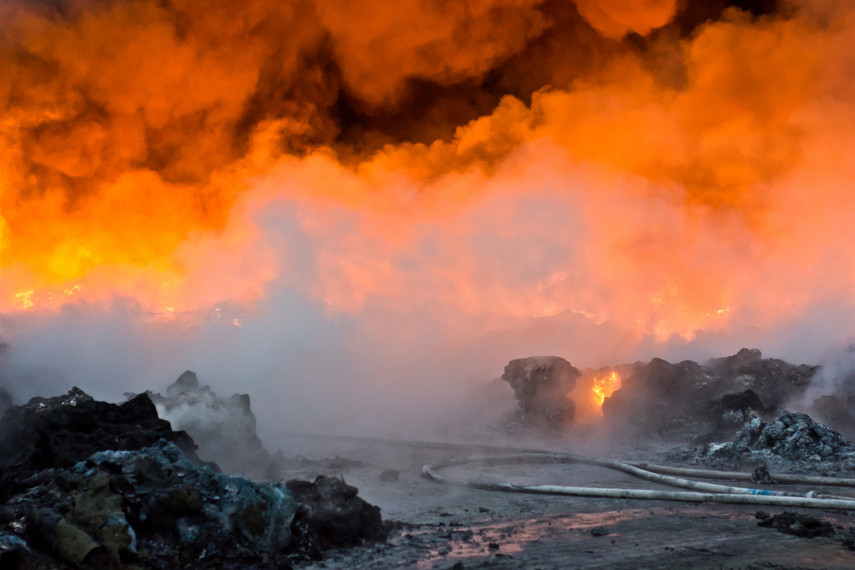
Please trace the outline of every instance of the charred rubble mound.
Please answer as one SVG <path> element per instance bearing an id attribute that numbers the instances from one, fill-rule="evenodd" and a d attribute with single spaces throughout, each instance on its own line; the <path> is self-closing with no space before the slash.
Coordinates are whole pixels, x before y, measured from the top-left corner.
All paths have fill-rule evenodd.
<path id="1" fill-rule="evenodd" d="M 732 442 L 708 444 L 697 449 L 698 462 L 710 467 L 723 468 L 738 468 L 759 465 L 779 471 L 855 473 L 855 444 L 848 441 L 838 432 L 814 420 L 806 414 L 782 410 L 772 421 L 765 423 L 758 417 L 747 422 L 737 433 Z"/>
<path id="2" fill-rule="evenodd" d="M 172 431 L 167 422 L 158 418 L 153 404 L 145 393 L 120 406 L 95 401 L 75 388 L 65 397 L 33 400 L 25 406 L 13 406 L 0 422 L 0 491 L 0 568 L 287 568 L 295 557 L 316 559 L 328 547 L 353 545 L 386 538 L 386 531 L 378 509 L 359 498 L 356 489 L 335 478 L 319 478 L 313 482 L 259 483 L 223 474 L 193 454 L 194 443 L 186 433 Z"/>
<path id="3" fill-rule="evenodd" d="M 747 421 L 756 416 L 768 416 L 788 401 L 804 392 L 819 367 L 808 365 L 795 365 L 776 359 L 763 359 L 760 351 L 755 349 L 741 349 L 736 355 L 711 360 L 702 365 L 692 361 L 685 361 L 675 364 L 656 358 L 645 364 L 636 364 L 619 389 L 606 399 L 602 407 L 604 416 L 610 424 L 628 428 L 640 433 L 654 433 L 673 438 L 696 438 L 708 441 L 733 433 Z"/>
<path id="4" fill-rule="evenodd" d="M 539 356 L 512 360 L 505 368 L 502 377 L 514 390 L 517 406 L 515 413 L 506 423 L 507 428 L 529 428 L 544 431 L 558 431 L 574 420 L 575 412 L 575 403 L 566 395 L 575 388 L 576 382 L 581 373 L 566 360 L 556 356 Z"/>
<path id="5" fill-rule="evenodd" d="M 341 479 L 320 475 L 312 482 L 293 480 L 287 482 L 286 486 L 294 495 L 299 504 L 292 525 L 292 532 L 307 555 L 312 558 L 319 558 L 323 551 L 331 548 L 358 544 L 366 540 L 373 541 L 383 541 L 388 531 L 382 523 L 379 508 L 366 503 L 357 497 L 358 489 L 344 483 Z"/>
<path id="6" fill-rule="evenodd" d="M 169 422 L 159 418 L 153 404 L 147 396 L 141 395 L 120 405 L 97 401 L 75 387 L 67 395 L 50 398 L 33 398 L 26 406 L 11 406 L 0 420 L 0 501 L 19 491 L 27 478 L 42 470 L 50 468 L 68 469 L 99 451 L 112 450 L 135 451 L 155 444 L 162 439 L 174 443 L 193 461 L 201 463 L 195 452 L 195 444 L 186 432 L 172 430 Z"/>
<path id="7" fill-rule="evenodd" d="M 167 388 L 165 396 L 149 391 L 147 393 L 157 408 L 159 415 L 170 422 L 176 429 L 186 431 L 198 445 L 198 454 L 205 459 L 215 462 L 225 473 L 264 480 L 275 478 L 278 472 L 276 461 L 264 447 L 256 432 L 256 419 L 250 408 L 250 398 L 248 394 L 235 394 L 228 398 L 219 396 L 208 386 L 202 386 L 194 372 L 186 370 L 176 381 Z"/>

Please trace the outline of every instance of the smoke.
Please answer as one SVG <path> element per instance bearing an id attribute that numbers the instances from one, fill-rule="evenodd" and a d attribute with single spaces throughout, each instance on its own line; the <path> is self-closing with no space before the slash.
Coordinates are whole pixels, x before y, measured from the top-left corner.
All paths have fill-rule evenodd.
<path id="1" fill-rule="evenodd" d="M 648 0 L 644 1 L 630 0 L 611 0 L 604 2 L 592 0 L 576 0 L 574 3 L 582 16 L 605 37 L 619 39 L 631 31 L 646 36 L 651 30 L 663 26 L 669 22 L 675 14 L 677 7 L 677 0 Z"/>
<path id="2" fill-rule="evenodd" d="M 855 108 L 851 102 L 855 11 L 847 2 L 773 2 L 482 0 L 459 5 L 439 0 L 411 0 L 393 5 L 325 0 L 231 3 L 66 0 L 47 2 L 5 1 L 0 10 L 0 338 L 10 344 L 0 376 L 18 398 L 76 384 L 97 396 L 118 398 L 124 390 L 161 389 L 187 368 L 220 393 L 250 392 L 263 431 L 277 417 L 286 428 L 380 427 L 427 422 L 473 378 L 495 378 L 511 358 L 556 353 L 579 367 L 609 365 L 655 356 L 708 357 L 751 345 L 780 358 L 815 360 L 852 341 L 846 318 L 855 308 L 855 255 L 846 241 L 855 209 L 852 193 Z"/>

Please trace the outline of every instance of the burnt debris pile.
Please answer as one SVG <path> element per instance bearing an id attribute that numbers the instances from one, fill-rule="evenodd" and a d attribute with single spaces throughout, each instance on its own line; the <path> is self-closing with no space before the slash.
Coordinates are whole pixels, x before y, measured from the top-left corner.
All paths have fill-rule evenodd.
<path id="1" fill-rule="evenodd" d="M 758 416 L 747 422 L 737 433 L 733 441 L 724 443 L 713 443 L 702 446 L 695 451 L 695 462 L 711 467 L 728 469 L 759 465 L 778 471 L 821 472 L 829 474 L 855 472 L 855 444 L 848 441 L 838 432 L 802 413 L 795 413 L 784 410 L 779 412 L 770 422 L 764 422 Z"/>
<path id="2" fill-rule="evenodd" d="M 195 560 L 208 567 L 259 563 L 285 556 L 285 550 L 291 542 L 290 526 L 297 508 L 295 499 L 282 484 L 256 484 L 238 477 L 230 477 L 193 463 L 173 444 L 162 440 L 153 446 L 136 451 L 102 451 L 68 469 L 51 469 L 40 472 L 27 480 L 30 490 L 10 498 L 2 510 L 3 533 L 21 539 L 30 550 L 29 555 L 39 560 L 91 567 L 181 567 Z"/>
<path id="3" fill-rule="evenodd" d="M 208 386 L 201 385 L 196 374 L 191 371 L 186 371 L 166 389 L 166 396 L 149 391 L 148 395 L 154 403 L 160 416 L 168 421 L 176 429 L 186 431 L 198 445 L 198 453 L 202 458 L 215 462 L 225 473 L 263 480 L 276 478 L 278 471 L 277 462 L 265 448 L 256 433 L 256 419 L 250 408 L 250 398 L 248 394 L 235 394 L 227 398 L 219 396 Z"/>
<path id="4" fill-rule="evenodd" d="M 759 350 L 742 349 L 736 355 L 711 360 L 703 365 L 692 361 L 685 361 L 675 364 L 656 358 L 647 364 L 637 363 L 620 388 L 604 401 L 602 408 L 607 423 L 642 433 L 655 433 L 672 439 L 694 439 L 699 442 L 712 441 L 728 436 L 756 417 L 765 417 L 805 391 L 818 367 L 807 365 L 795 365 L 776 359 L 763 359 Z"/>
<path id="5" fill-rule="evenodd" d="M 167 421 L 159 419 L 154 405 L 145 393 L 119 406 L 97 401 L 75 388 L 66 396 L 47 399 L 35 398 L 24 406 L 11 406 L 0 422 L 0 568 L 179 568 L 188 567 L 217 568 L 288 567 L 295 556 L 317 558 L 325 548 L 384 539 L 386 531 L 378 509 L 359 498 L 356 489 L 337 479 L 321 478 L 313 482 L 258 483 L 239 477 L 226 475 L 194 455 L 195 442 L 185 433 L 173 431 Z"/>
<path id="6" fill-rule="evenodd" d="M 295 514 L 292 530 L 307 555 L 313 558 L 319 558 L 321 553 L 327 549 L 357 544 L 365 540 L 380 541 L 384 539 L 387 531 L 382 522 L 379 508 L 365 502 L 357 496 L 357 488 L 346 484 L 342 479 L 320 475 L 312 482 L 293 480 L 286 482 L 287 488 L 293 493 L 300 505 Z"/>
<path id="7" fill-rule="evenodd" d="M 506 427 L 511 428 L 533 429 L 541 431 L 558 431 L 574 420 L 575 412 L 575 403 L 567 396 L 574 388 L 581 373 L 566 360 L 556 356 L 540 356 L 512 360 L 505 368 L 502 377 L 514 390 L 517 406 L 513 416 L 507 420 Z"/>
<path id="8" fill-rule="evenodd" d="M 25 486 L 27 478 L 47 468 L 68 469 L 99 451 L 111 450 L 122 451 L 136 451 L 155 444 L 162 439 L 174 443 L 192 460 L 202 463 L 195 454 L 195 443 L 185 432 L 172 430 L 169 422 L 159 418 L 153 404 L 147 396 L 140 395 L 120 405 L 97 401 L 77 388 L 73 388 L 67 395 L 50 398 L 33 398 L 27 405 L 10 407 L 0 421 L 0 500 L 6 499 L 9 495 Z"/>

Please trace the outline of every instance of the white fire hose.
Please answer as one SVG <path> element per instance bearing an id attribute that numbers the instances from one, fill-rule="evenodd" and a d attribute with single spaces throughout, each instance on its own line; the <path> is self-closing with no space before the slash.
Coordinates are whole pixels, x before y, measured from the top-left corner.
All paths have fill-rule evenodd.
<path id="1" fill-rule="evenodd" d="M 712 479 L 725 479 L 732 480 L 753 481 L 752 474 L 741 472 L 708 470 L 685 468 L 679 468 L 645 463 L 625 462 L 629 465 L 657 473 L 669 475 L 678 475 L 692 477 L 700 477 Z M 855 478 L 845 478 L 818 476 L 779 474 L 774 475 L 773 479 L 778 483 L 785 484 L 798 484 L 832 486 L 855 487 Z"/>
<path id="2" fill-rule="evenodd" d="M 471 456 L 425 465 L 421 471 L 425 478 L 444 484 L 490 491 L 589 497 L 728 503 L 847 510 L 855 510 L 855 498 L 824 495 L 811 491 L 803 495 L 774 491 L 727 486 L 688 480 L 659 473 L 653 471 L 669 471 L 674 474 L 713 478 L 724 478 L 734 473 L 652 466 L 642 469 L 640 464 L 633 465 L 617 461 L 566 454 L 538 453 L 525 453 L 510 455 Z M 464 464 L 505 465 L 519 463 L 538 463 L 557 464 L 580 463 L 618 470 L 635 476 L 666 485 L 691 489 L 696 491 L 668 491 L 547 485 L 526 485 L 475 480 L 454 479 L 437 473 L 440 469 Z M 774 479 L 783 483 L 792 483 L 849 486 L 855 486 L 855 480 L 824 477 L 774 475 Z M 750 478 L 747 474 L 738 473 L 738 479 Z"/>

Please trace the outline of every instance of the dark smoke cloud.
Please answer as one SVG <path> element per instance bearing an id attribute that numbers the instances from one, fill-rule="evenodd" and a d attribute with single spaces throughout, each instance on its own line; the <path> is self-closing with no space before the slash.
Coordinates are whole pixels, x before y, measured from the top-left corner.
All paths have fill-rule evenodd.
<path id="1" fill-rule="evenodd" d="M 514 0 L 372 2 L 335 0 L 259 1 L 73 1 L 0 3 L 0 310 L 12 315 L 1 323 L 0 340 L 11 343 L 4 366 L 22 396 L 46 391 L 53 378 L 108 393 L 162 387 L 188 367 L 221 392 L 258 392 L 270 418 L 284 399 L 294 421 L 352 420 L 370 406 L 382 417 L 385 393 L 429 411 L 461 377 L 490 377 L 514 357 L 555 352 L 579 366 L 596 366 L 655 356 L 716 356 L 755 344 L 770 356 L 819 355 L 823 347 L 798 341 L 799 330 L 830 331 L 817 345 L 832 346 L 849 333 L 838 317 L 851 314 L 855 264 L 846 242 L 855 208 L 851 197 L 853 13 L 851 3 L 828 1 Z"/>
<path id="2" fill-rule="evenodd" d="M 654 9 L 654 24 L 667 24 L 669 17 L 656 16 L 652 1 L 640 6 L 641 12 L 626 12 L 631 2 L 615 2 L 614 11 L 628 20 L 616 38 L 605 37 L 567 1 L 493 0 L 462 5 L 417 1 L 383 10 L 371 3 L 302 0 L 285 3 L 249 1 L 238 10 L 230 2 L 137 2 L 13 2 L 5 5 L 1 107 L 5 116 L 18 118 L 19 152 L 25 170 L 18 175 L 20 195 L 26 198 L 53 188 L 63 189 L 71 209 L 80 195 L 96 191 L 96 180 L 113 179 L 128 168 L 150 168 L 168 182 L 197 183 L 245 152 L 248 134 L 263 120 L 286 119 L 279 133 L 283 151 L 297 154 L 318 146 L 333 144 L 344 154 L 356 149 L 364 155 L 389 142 L 428 142 L 453 135 L 454 128 L 490 111 L 508 93 L 526 101 L 544 85 L 562 89 L 602 66 L 603 61 L 647 46 L 644 42 L 619 41 L 626 32 L 650 32 L 646 25 L 635 31 L 630 23 Z M 666 5 L 664 14 L 675 12 L 674 26 L 684 38 L 705 21 L 718 18 L 729 5 L 763 14 L 775 9 L 775 2 L 690 2 L 677 12 Z"/>

